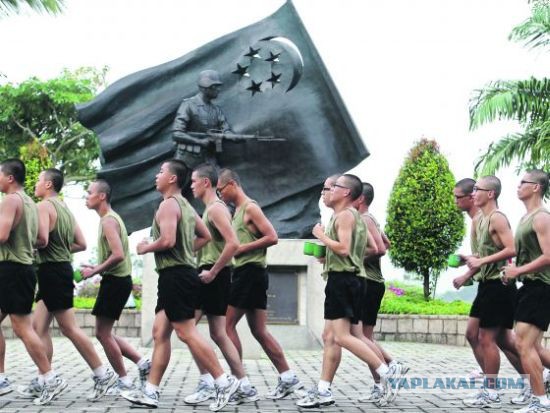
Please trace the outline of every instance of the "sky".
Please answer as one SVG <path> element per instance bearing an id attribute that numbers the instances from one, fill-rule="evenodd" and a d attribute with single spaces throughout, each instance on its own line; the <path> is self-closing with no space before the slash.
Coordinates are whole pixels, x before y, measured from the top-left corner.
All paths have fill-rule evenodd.
<path id="1" fill-rule="evenodd" d="M 514 122 L 500 122 L 469 132 L 468 103 L 474 90 L 495 79 L 520 79 L 545 76 L 550 62 L 547 55 L 531 51 L 507 39 L 511 29 L 531 15 L 527 0 L 295 0 L 294 4 L 347 107 L 371 155 L 351 171 L 375 186 L 375 196 L 372 211 L 384 224 L 389 193 L 407 153 L 414 143 L 423 137 L 436 139 L 456 178 L 471 177 L 476 160 L 490 143 L 504 134 L 520 130 Z M 128 74 L 177 58 L 209 41 L 268 16 L 283 4 L 283 0 L 66 0 L 66 11 L 57 18 L 26 12 L 22 15 L 0 19 L 0 37 L 3 41 L 0 70 L 10 82 L 19 82 L 33 75 L 45 79 L 56 76 L 64 67 L 74 69 L 82 66 L 109 67 L 108 81 L 112 82 Z M 503 183 L 500 205 L 515 228 L 524 208 L 514 194 L 519 177 L 511 167 L 499 173 Z M 97 217 L 83 206 L 81 195 L 74 188 L 67 197 L 84 228 L 89 245 L 95 245 Z M 386 278 L 401 278 L 402 270 L 394 268 L 385 257 L 383 265 Z M 441 292 L 449 288 L 456 269 L 443 274 L 440 283 Z M 460 251 L 468 252 L 467 241 Z M 133 236 L 134 241 L 142 237 L 141 233 Z"/>

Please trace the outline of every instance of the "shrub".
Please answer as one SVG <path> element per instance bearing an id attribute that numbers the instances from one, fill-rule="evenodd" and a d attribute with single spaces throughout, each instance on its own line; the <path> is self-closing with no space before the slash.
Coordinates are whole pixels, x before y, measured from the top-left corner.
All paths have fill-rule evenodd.
<path id="1" fill-rule="evenodd" d="M 425 301 L 429 299 L 430 292 L 435 290 L 437 279 L 442 269 L 446 268 L 448 255 L 456 250 L 464 234 L 464 218 L 455 205 L 452 191 L 455 183 L 454 177 L 449 169 L 448 162 L 439 151 L 436 141 L 422 139 L 410 151 L 393 186 L 388 205 L 386 232 L 392 243 L 389 255 L 393 264 L 420 276 L 423 281 Z"/>

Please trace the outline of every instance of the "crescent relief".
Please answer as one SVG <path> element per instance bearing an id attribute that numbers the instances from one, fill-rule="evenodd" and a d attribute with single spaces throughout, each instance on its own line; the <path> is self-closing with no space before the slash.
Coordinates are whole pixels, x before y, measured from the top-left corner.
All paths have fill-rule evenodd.
<path id="1" fill-rule="evenodd" d="M 276 43 L 285 51 L 286 51 L 292 62 L 293 73 L 291 81 L 286 91 L 287 92 L 293 89 L 298 83 L 302 76 L 304 64 L 302 56 L 297 46 L 289 39 L 285 37 L 275 36 L 263 38 L 261 41 L 268 41 Z"/>

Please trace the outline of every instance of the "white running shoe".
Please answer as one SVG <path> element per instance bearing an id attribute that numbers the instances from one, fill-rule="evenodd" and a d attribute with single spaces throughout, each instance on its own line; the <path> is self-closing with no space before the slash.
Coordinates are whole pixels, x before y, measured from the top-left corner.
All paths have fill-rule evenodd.
<path id="1" fill-rule="evenodd" d="M 13 388 L 8 378 L 4 378 L 4 379 L 0 381 L 0 395 L 1 395 L 7 394 L 13 391 Z"/>
<path id="2" fill-rule="evenodd" d="M 307 392 L 305 396 L 296 402 L 296 406 L 303 408 L 317 408 L 331 405 L 335 403 L 331 390 L 329 389 L 321 393 L 316 386 Z"/>
<path id="3" fill-rule="evenodd" d="M 302 389 L 304 386 L 300 381 L 295 375 L 291 381 L 283 381 L 279 376 L 278 383 L 275 389 L 270 392 L 266 395 L 266 398 L 273 399 L 281 399 L 291 394 L 297 390 Z"/>
<path id="4" fill-rule="evenodd" d="M 194 393 L 184 398 L 184 403 L 191 405 L 195 405 L 206 401 L 215 397 L 216 393 L 216 389 L 203 380 L 199 380 L 198 385 Z"/>
<path id="5" fill-rule="evenodd" d="M 228 376 L 228 384 L 224 387 L 220 387 L 216 386 L 216 398 L 214 402 L 209 405 L 209 409 L 215 412 L 223 409 L 228 403 L 233 395 L 239 388 L 240 382 L 237 378 L 233 376 Z"/>
<path id="6" fill-rule="evenodd" d="M 500 407 L 501 405 L 500 395 L 496 392 L 492 394 L 485 390 L 477 394 L 477 397 L 470 399 L 463 399 L 464 406 L 471 407 L 485 408 Z"/>
<path id="7" fill-rule="evenodd" d="M 105 395 L 110 388 L 116 385 L 119 377 L 114 371 L 108 368 L 104 376 L 102 377 L 93 376 L 94 383 L 94 387 L 92 392 L 87 398 L 88 401 L 96 401 Z"/>
<path id="8" fill-rule="evenodd" d="M 151 408 L 157 408 L 159 403 L 159 391 L 154 391 L 150 393 L 146 393 L 145 388 L 128 391 L 123 391 L 119 394 L 124 398 L 134 404 Z"/>
<path id="9" fill-rule="evenodd" d="M 39 384 L 39 380 L 38 377 L 34 377 L 27 386 L 23 385 L 18 386 L 16 390 L 20 397 L 27 399 L 34 399 L 40 396 L 42 392 L 44 386 Z"/>
<path id="10" fill-rule="evenodd" d="M 56 376 L 51 380 L 44 385 L 40 396 L 33 400 L 33 404 L 38 405 L 44 405 L 48 404 L 60 394 L 67 386 L 67 382 L 60 377 Z"/>

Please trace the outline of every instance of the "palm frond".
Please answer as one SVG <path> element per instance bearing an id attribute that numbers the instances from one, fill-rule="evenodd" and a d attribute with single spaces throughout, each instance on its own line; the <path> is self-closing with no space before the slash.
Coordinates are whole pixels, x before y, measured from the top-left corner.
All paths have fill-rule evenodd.
<path id="1" fill-rule="evenodd" d="M 532 10 L 532 16 L 522 23 L 514 28 L 509 36 L 510 40 L 519 42 L 524 41 L 526 46 L 532 49 L 539 48 L 544 48 L 550 46 L 550 5 L 546 2 L 536 2 Z"/>
<path id="2" fill-rule="evenodd" d="M 479 158 L 475 168 L 475 176 L 493 175 L 499 169 L 510 165 L 515 161 L 520 161 L 520 168 L 546 168 L 550 162 L 550 136 L 541 135 L 541 128 L 536 128 L 523 133 L 510 134 L 491 144 L 483 155 Z"/>
<path id="3" fill-rule="evenodd" d="M 470 101 L 470 129 L 472 130 L 486 123 L 499 119 L 513 119 L 525 124 L 535 123 L 550 118 L 550 79 L 546 78 L 540 79 L 531 78 L 527 80 L 511 81 L 497 81 L 491 82 L 482 89 L 476 90 L 474 95 Z"/>
<path id="4" fill-rule="evenodd" d="M 59 14 L 63 10 L 64 6 L 64 0 L 0 0 L 0 17 L 5 16 L 12 14 L 17 14 L 21 9 L 23 5 L 26 5 L 36 12 L 42 13 L 44 12 L 52 14 Z"/>

